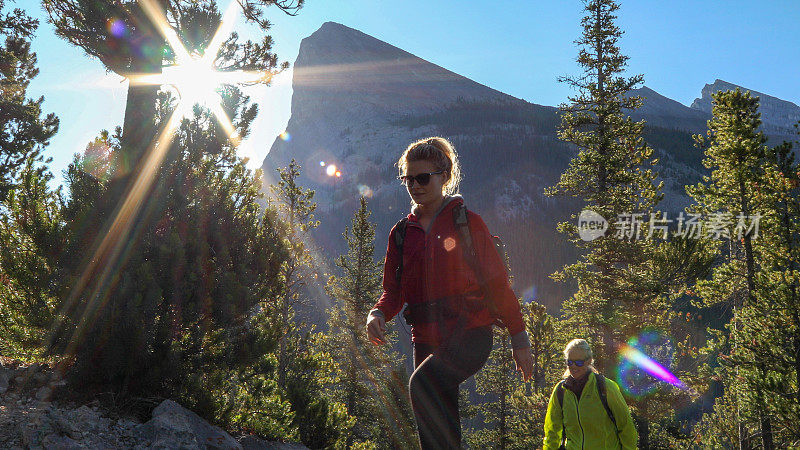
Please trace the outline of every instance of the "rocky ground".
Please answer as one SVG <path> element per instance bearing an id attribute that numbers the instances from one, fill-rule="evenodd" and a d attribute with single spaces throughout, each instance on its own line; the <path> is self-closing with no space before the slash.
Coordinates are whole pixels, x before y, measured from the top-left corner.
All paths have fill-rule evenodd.
<path id="1" fill-rule="evenodd" d="M 307 448 L 299 444 L 267 442 L 254 436 L 242 436 L 235 438 L 220 428 L 205 422 L 202 418 L 171 400 L 164 400 L 153 410 L 151 419 L 142 422 L 132 417 L 121 417 L 106 410 L 96 401 L 87 405 L 79 405 L 54 399 L 54 393 L 67 386 L 60 374 L 46 365 L 34 364 L 26 366 L 17 361 L 0 359 L 0 449 L 119 449 L 123 448 L 144 449 L 156 448 L 161 449 L 260 449 L 297 450 Z"/>

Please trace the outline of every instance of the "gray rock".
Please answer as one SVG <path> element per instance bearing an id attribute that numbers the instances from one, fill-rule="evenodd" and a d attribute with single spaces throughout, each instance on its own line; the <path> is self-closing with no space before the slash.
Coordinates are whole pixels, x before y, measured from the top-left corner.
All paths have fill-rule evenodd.
<path id="1" fill-rule="evenodd" d="M 700 98 L 695 99 L 690 108 L 710 113 L 712 112 L 712 94 L 721 91 L 733 90 L 738 88 L 742 91 L 750 91 L 753 96 L 758 96 L 760 100 L 759 111 L 762 115 L 762 130 L 769 135 L 782 135 L 795 136 L 793 127 L 800 119 L 800 106 L 788 101 L 784 100 L 718 79 L 711 84 L 706 84 L 702 89 Z"/>
<path id="2" fill-rule="evenodd" d="M 4 394 L 8 389 L 10 381 L 10 377 L 9 370 L 4 368 L 0 368 L 0 394 Z"/>
<path id="3" fill-rule="evenodd" d="M 222 449 L 242 449 L 241 445 L 232 437 L 219 427 L 211 425 L 206 422 L 195 413 L 184 408 L 172 400 L 165 400 L 154 410 L 152 419 L 136 428 L 139 440 L 149 441 L 151 448 L 176 448 L 187 449 L 191 448 Z"/>
<path id="4" fill-rule="evenodd" d="M 244 450 L 308 450 L 308 447 L 297 443 L 291 443 L 269 442 L 252 435 L 239 438 L 239 442 Z"/>
<path id="5" fill-rule="evenodd" d="M 101 428 L 99 425 L 102 419 L 100 413 L 85 405 L 81 406 L 81 407 L 70 412 L 67 419 L 71 425 L 72 429 L 93 432 Z"/>
<path id="6" fill-rule="evenodd" d="M 79 450 L 86 449 L 87 447 L 66 436 L 61 436 L 55 433 L 53 433 L 46 436 L 42 441 L 42 446 L 47 449 L 72 450 Z"/>
<path id="7" fill-rule="evenodd" d="M 33 379 L 36 384 L 41 385 L 47 382 L 49 377 L 46 373 L 42 372 L 38 372 L 33 375 Z"/>
<path id="8" fill-rule="evenodd" d="M 33 448 L 41 446 L 41 439 L 35 424 L 31 423 L 19 423 L 17 428 L 17 432 L 21 439 L 24 446 L 28 448 Z"/>
<path id="9" fill-rule="evenodd" d="M 37 390 L 36 395 L 35 393 L 35 398 L 40 401 L 47 401 L 51 398 L 52 394 L 52 388 L 48 387 L 49 386 L 44 386 Z"/>

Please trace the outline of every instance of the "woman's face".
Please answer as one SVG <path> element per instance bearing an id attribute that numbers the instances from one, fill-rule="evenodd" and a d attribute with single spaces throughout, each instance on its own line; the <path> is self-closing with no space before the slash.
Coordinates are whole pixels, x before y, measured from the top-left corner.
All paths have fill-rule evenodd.
<path id="1" fill-rule="evenodd" d="M 446 173 L 431 175 L 429 182 L 425 186 L 421 185 L 415 180 L 411 186 L 406 186 L 412 200 L 417 204 L 421 205 L 434 204 L 443 197 L 443 187 L 446 180 Z M 407 162 L 405 175 L 414 176 L 425 173 L 438 172 L 439 170 L 431 161 L 423 160 L 418 161 L 411 161 Z"/>
<path id="2" fill-rule="evenodd" d="M 568 359 L 574 361 L 583 361 L 583 366 L 579 368 L 576 364 L 568 365 L 568 369 L 572 377 L 576 379 L 580 379 L 590 370 L 588 366 L 589 362 L 586 357 L 585 353 L 579 349 L 572 349 L 568 355 Z"/>

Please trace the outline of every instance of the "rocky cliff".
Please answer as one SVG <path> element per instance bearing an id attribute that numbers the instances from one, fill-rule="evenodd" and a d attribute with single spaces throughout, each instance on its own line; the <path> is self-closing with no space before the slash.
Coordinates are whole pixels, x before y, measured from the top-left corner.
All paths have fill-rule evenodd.
<path id="1" fill-rule="evenodd" d="M 797 135 L 794 130 L 794 125 L 800 121 L 800 106 L 788 101 L 784 100 L 747 88 L 717 79 L 711 84 L 707 84 L 702 88 L 701 97 L 695 99 L 690 107 L 710 115 L 712 110 L 712 94 L 721 91 L 740 89 L 744 91 L 749 91 L 760 99 L 759 110 L 763 124 L 762 128 L 767 134 L 786 139 L 796 139 Z"/>

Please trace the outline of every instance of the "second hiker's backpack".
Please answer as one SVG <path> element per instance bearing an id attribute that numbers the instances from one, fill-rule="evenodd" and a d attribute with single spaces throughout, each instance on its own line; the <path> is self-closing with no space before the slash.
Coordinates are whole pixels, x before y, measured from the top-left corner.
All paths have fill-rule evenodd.
<path id="1" fill-rule="evenodd" d="M 608 404 L 607 398 L 605 378 L 602 374 L 595 373 L 598 393 L 602 404 L 618 435 L 619 432 L 614 415 Z M 566 438 L 563 418 L 564 386 L 564 380 L 561 380 L 556 387 L 556 395 L 560 406 L 562 410 L 562 447 Z"/>

